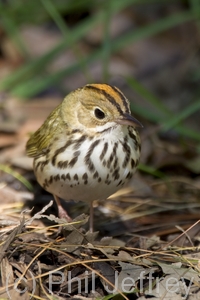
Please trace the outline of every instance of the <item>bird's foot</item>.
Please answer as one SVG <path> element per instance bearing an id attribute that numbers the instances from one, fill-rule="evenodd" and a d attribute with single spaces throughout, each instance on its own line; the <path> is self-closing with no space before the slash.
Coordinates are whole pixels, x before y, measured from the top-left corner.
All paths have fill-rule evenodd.
<path id="1" fill-rule="evenodd" d="M 58 205 L 58 214 L 59 218 L 66 219 L 68 223 L 72 222 L 72 221 L 71 217 L 67 214 L 66 210 L 64 210 L 64 208 L 60 205 Z"/>

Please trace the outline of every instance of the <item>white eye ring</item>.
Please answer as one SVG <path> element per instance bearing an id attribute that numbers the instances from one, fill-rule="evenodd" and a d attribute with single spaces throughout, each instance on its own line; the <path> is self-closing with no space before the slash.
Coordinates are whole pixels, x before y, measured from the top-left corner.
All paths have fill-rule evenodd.
<path id="1" fill-rule="evenodd" d="M 94 114 L 97 119 L 101 120 L 105 118 L 105 114 L 100 108 L 96 107 L 94 110 Z"/>

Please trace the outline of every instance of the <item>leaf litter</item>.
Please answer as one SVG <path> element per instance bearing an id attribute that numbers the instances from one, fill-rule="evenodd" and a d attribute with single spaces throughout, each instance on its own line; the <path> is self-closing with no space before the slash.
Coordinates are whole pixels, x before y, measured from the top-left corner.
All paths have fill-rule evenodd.
<path id="1" fill-rule="evenodd" d="M 173 246 L 169 243 L 160 244 L 158 249 L 152 251 L 152 247 L 160 242 L 158 238 L 146 238 L 142 248 L 127 247 L 127 243 L 112 237 L 105 237 L 100 240 L 97 232 L 90 233 L 83 230 L 82 225 L 88 221 L 85 215 L 80 216 L 70 224 L 65 223 L 52 215 L 45 215 L 45 211 L 53 204 L 51 202 L 31 218 L 26 211 L 21 214 L 21 219 L 15 227 L 1 236 L 0 257 L 2 275 L 1 279 L 0 298 L 27 299 L 32 296 L 38 299 L 47 299 L 52 296 L 56 299 L 64 299 L 78 295 L 92 299 L 105 297 L 112 294 L 112 299 L 129 299 L 131 294 L 138 299 L 145 299 L 151 297 L 158 299 L 164 298 L 182 299 L 190 294 L 199 292 L 199 273 L 198 260 L 187 255 L 199 251 L 198 247 L 192 247 L 188 248 Z M 33 222 L 44 217 L 60 224 L 47 227 L 32 226 Z M 62 235 L 57 236 L 56 226 L 62 226 Z"/>

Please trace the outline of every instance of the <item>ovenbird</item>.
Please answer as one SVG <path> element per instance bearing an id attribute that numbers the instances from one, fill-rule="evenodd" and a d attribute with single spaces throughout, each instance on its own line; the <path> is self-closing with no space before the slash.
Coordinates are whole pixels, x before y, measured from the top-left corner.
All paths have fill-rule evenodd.
<path id="1" fill-rule="evenodd" d="M 55 108 L 42 125 L 29 139 L 26 146 L 27 155 L 34 158 L 33 168 L 38 182 L 44 189 L 53 194 L 57 204 L 59 217 L 66 218 L 70 223 L 71 219 L 61 205 L 59 197 L 66 200 L 84 201 L 90 203 L 90 229 L 92 232 L 93 224 L 93 200 L 100 200 L 105 199 L 119 189 L 131 179 L 135 171 L 139 161 L 141 145 L 139 135 L 135 127 L 142 127 L 141 123 L 131 116 L 129 101 L 118 88 L 105 84 L 89 84 L 70 93 L 63 101 L 60 105 Z"/>

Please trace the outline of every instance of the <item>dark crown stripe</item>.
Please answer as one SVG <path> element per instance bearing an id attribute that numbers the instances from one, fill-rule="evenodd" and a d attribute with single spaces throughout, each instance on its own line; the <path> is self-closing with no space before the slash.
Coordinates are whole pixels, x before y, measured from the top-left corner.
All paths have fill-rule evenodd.
<path id="1" fill-rule="evenodd" d="M 88 89 L 96 91 L 104 95 L 111 104 L 116 107 L 119 113 L 122 114 L 123 114 L 123 112 L 120 106 L 116 101 L 114 97 L 113 97 L 103 89 L 97 87 L 92 85 L 88 85 L 84 87 L 87 89 Z"/>
<path id="2" fill-rule="evenodd" d="M 126 113 L 130 113 L 129 104 L 127 99 L 119 89 L 114 86 L 110 86 L 120 98 L 121 99 L 125 109 Z"/>

